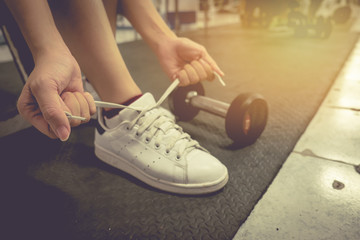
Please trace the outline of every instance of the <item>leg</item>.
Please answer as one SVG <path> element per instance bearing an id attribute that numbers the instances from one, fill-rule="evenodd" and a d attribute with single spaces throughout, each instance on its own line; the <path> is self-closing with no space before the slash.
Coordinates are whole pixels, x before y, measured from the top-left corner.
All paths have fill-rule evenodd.
<path id="1" fill-rule="evenodd" d="M 127 106 L 110 116 L 108 111 L 103 116 L 98 118 L 99 125 L 95 133 L 95 140 L 94 144 L 96 156 L 103 161 L 138 178 L 151 186 L 170 192 L 189 194 L 202 194 L 216 191 L 224 187 L 228 180 L 228 173 L 226 167 L 219 161 L 201 148 L 199 144 L 182 131 L 181 127 L 177 126 L 171 114 L 157 105 L 154 98 L 149 92 L 134 100 L 133 105 L 139 111 Z M 94 0 L 88 0 L 85 5 L 83 0 L 69 0 L 67 1 L 57 1 L 61 5 L 55 13 L 55 20 L 66 42 L 77 59 L 81 67 L 98 92 L 101 98 L 106 101 L 121 103 L 141 94 L 140 89 L 135 84 L 128 71 L 117 47 L 108 17 L 113 15 L 107 15 L 102 1 Z"/>
<path id="2" fill-rule="evenodd" d="M 118 4 L 118 0 L 103 0 L 103 2 L 109 21 L 110 25 L 114 35 L 115 37 L 116 31 L 116 26 L 117 14 Z"/>
<path id="3" fill-rule="evenodd" d="M 78 62 L 82 70 L 95 88 L 102 100 L 117 103 L 121 103 L 137 95 L 141 94 L 141 91 L 133 80 L 126 66 L 117 46 L 103 3 L 96 0 L 90 0 L 85 3 L 80 0 L 70 0 L 68 1 L 55 1 L 52 8 L 54 17 L 57 25 L 65 41 Z"/>

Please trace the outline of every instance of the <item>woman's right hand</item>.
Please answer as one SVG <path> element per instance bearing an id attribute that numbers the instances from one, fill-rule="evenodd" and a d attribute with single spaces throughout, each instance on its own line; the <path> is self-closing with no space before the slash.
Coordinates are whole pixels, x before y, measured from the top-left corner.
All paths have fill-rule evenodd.
<path id="1" fill-rule="evenodd" d="M 36 128 L 41 132 L 51 138 L 58 138 L 65 142 L 68 138 L 71 130 L 71 126 L 76 126 L 81 124 L 80 120 L 69 120 L 64 112 L 65 110 L 73 115 L 84 117 L 87 122 L 96 111 L 95 103 L 91 95 L 83 90 L 81 72 L 77 62 L 71 54 L 68 49 L 62 51 L 58 49 L 56 50 L 48 51 L 38 54 L 35 60 L 35 68 L 29 76 L 27 81 L 20 95 L 17 105 L 19 113 Z"/>

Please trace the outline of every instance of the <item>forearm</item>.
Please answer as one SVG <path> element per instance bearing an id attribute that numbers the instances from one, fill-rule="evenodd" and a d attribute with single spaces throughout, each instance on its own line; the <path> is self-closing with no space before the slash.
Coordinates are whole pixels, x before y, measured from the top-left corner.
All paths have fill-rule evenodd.
<path id="1" fill-rule="evenodd" d="M 33 55 L 35 61 L 41 54 L 47 51 L 52 51 L 55 49 L 67 48 L 60 34 L 57 29 L 52 16 L 50 9 L 48 5 L 47 0 L 5 0 L 5 2 L 9 8 L 17 22 L 26 41 Z"/>
<path id="2" fill-rule="evenodd" d="M 132 25 L 141 35 L 145 41 L 149 44 L 152 49 L 156 51 L 159 45 L 163 41 L 170 38 L 175 38 L 176 36 L 172 31 L 166 24 L 155 8 L 151 0 L 121 0 L 120 2 L 123 15 L 127 18 Z"/>

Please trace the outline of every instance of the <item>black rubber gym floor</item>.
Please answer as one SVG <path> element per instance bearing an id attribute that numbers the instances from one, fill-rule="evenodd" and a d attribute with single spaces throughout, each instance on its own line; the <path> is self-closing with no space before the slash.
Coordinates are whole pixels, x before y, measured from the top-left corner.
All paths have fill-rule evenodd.
<path id="1" fill-rule="evenodd" d="M 225 132 L 223 119 L 201 112 L 193 121 L 179 124 L 229 168 L 230 181 L 224 189 L 216 193 L 203 196 L 185 196 L 166 193 L 149 187 L 125 173 L 106 165 L 96 158 L 93 152 L 93 137 L 94 127 L 90 124 L 74 129 L 69 141 L 64 143 L 46 138 L 32 128 L 24 130 L 0 139 L 2 185 L 1 204 L 4 208 L 1 214 L 4 239 L 111 239 L 231 239 L 271 183 L 316 111 L 357 39 L 359 34 L 350 33 L 347 26 L 337 27 L 329 39 L 295 38 L 290 35 L 258 29 L 242 29 L 238 24 L 210 29 L 206 35 L 202 30 L 185 34 L 205 46 L 226 74 L 226 88 L 215 82 L 205 84 L 206 96 L 230 103 L 240 92 L 259 92 L 267 99 L 270 111 L 267 127 L 256 143 L 246 148 L 238 149 L 233 147 Z M 142 41 L 137 41 L 120 45 L 120 49 L 132 74 L 144 92 L 151 91 L 158 99 L 170 83 L 161 70 L 154 56 Z M 2 69 L 1 75 L 7 71 L 17 74 L 13 68 Z"/>

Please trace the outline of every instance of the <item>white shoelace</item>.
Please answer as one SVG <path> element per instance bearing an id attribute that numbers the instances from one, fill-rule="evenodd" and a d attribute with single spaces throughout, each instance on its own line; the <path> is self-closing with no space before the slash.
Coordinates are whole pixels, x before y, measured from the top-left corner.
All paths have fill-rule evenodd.
<path id="1" fill-rule="evenodd" d="M 206 150 L 200 146 L 198 142 L 192 139 L 189 134 L 183 132 L 182 128 L 171 118 L 159 108 L 164 101 L 173 91 L 179 84 L 180 82 L 177 78 L 168 88 L 156 103 L 145 107 L 136 107 L 101 101 L 95 101 L 95 105 L 100 108 L 114 108 L 129 109 L 140 112 L 134 120 L 128 122 L 128 129 L 132 130 L 137 123 L 138 127 L 136 134 L 140 136 L 146 132 L 145 142 L 150 142 L 155 136 L 155 148 L 160 148 L 160 143 L 166 143 L 165 145 L 166 153 L 169 154 L 172 149 L 177 148 L 176 158 L 179 159 L 185 154 L 195 148 Z M 106 125 L 100 111 L 98 111 L 98 120 L 101 127 L 106 130 L 110 130 Z M 71 115 L 69 112 L 64 112 L 70 120 L 71 119 L 85 120 L 85 118 Z M 214 72 L 215 75 L 221 84 L 225 86 L 224 82 L 218 74 Z M 152 110 L 157 109 L 146 116 L 144 116 Z"/>
<path id="2" fill-rule="evenodd" d="M 127 108 L 132 109 L 137 111 L 141 111 L 142 109 L 127 106 L 119 104 L 101 101 L 94 101 L 96 106 L 96 107 L 103 108 Z M 173 81 L 173 82 L 164 93 L 155 106 L 160 106 L 162 103 L 180 83 L 179 79 L 177 79 Z M 70 113 L 66 111 L 64 111 L 64 112 L 69 120 L 74 119 L 84 121 L 87 119 L 79 116 L 75 116 Z M 221 77 L 218 73 L 214 72 L 214 74 L 219 82 L 224 86 L 226 85 L 222 78 Z"/>
<path id="3" fill-rule="evenodd" d="M 133 129 L 136 124 L 139 126 L 135 134 L 140 137 L 144 134 L 146 134 L 145 143 L 150 143 L 154 138 L 154 144 L 157 149 L 162 145 L 164 145 L 166 154 L 170 154 L 171 151 L 176 148 L 176 158 L 179 160 L 183 155 L 190 151 L 194 148 L 200 148 L 202 149 L 198 142 L 192 139 L 189 134 L 183 132 L 182 128 L 175 123 L 173 119 L 166 115 L 163 110 L 154 106 L 149 109 L 145 109 L 141 111 L 137 118 L 130 122 L 128 128 L 129 130 Z"/>
<path id="4" fill-rule="evenodd" d="M 132 130 L 137 124 L 138 128 L 135 134 L 139 137 L 146 133 L 145 143 L 148 143 L 154 139 L 155 149 L 159 149 L 161 145 L 165 145 L 165 153 L 169 155 L 172 150 L 176 150 L 176 157 L 178 161 L 183 155 L 195 148 L 202 148 L 197 141 L 193 140 L 188 134 L 183 132 L 182 128 L 175 123 L 173 119 L 164 112 L 166 110 L 161 110 L 160 106 L 173 90 L 178 86 L 179 82 L 177 79 L 169 87 L 155 104 L 150 105 L 143 107 L 124 106 L 124 105 L 102 102 L 96 102 L 97 107 L 104 107 L 130 109 L 139 112 L 138 116 L 131 121 L 127 122 L 127 129 Z M 103 118 L 100 113 L 102 111 L 98 111 L 98 119 L 100 126 L 106 130 L 110 130 L 106 125 Z"/>

